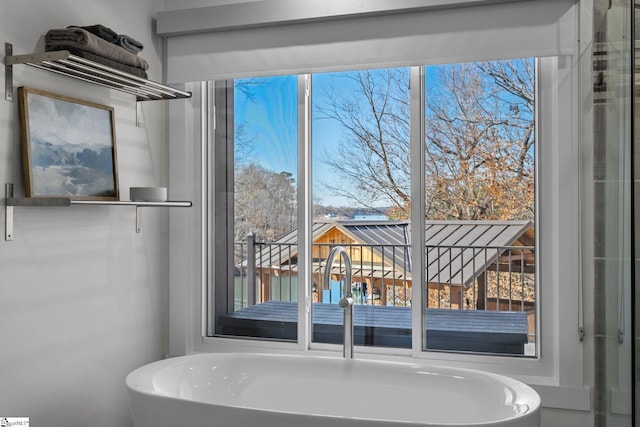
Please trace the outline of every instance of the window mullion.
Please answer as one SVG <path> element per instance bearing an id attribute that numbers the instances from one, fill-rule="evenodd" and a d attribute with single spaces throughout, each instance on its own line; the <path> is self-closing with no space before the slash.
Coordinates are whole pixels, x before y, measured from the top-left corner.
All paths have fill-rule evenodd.
<path id="1" fill-rule="evenodd" d="M 205 112 L 202 131 L 210 166 L 203 173 L 207 174 L 207 204 L 210 214 L 217 212 L 207 225 L 211 231 L 212 238 L 208 248 L 209 254 L 207 258 L 211 260 L 209 283 L 211 283 L 207 298 L 209 304 L 207 326 L 207 335 L 215 334 L 215 313 L 223 313 L 232 312 L 234 307 L 233 292 L 233 277 L 229 275 L 234 271 L 233 247 L 233 196 L 234 186 L 233 182 L 234 118 L 233 114 L 234 90 L 233 81 L 220 81 L 207 84 L 204 90 L 202 108 Z M 225 284 L 219 287 L 217 283 Z"/>
<path id="2" fill-rule="evenodd" d="M 311 121 L 311 74 L 298 75 L 297 97 L 298 119 L 298 173 L 297 194 L 298 254 L 298 346 L 304 350 L 308 349 L 311 341 L 311 294 L 310 285 L 312 281 L 313 206 L 312 199 L 312 175 L 311 164 L 312 160 Z"/>
<path id="3" fill-rule="evenodd" d="M 410 147 L 411 189 L 411 260 L 412 294 L 412 354 L 415 356 L 421 353 L 426 344 L 425 303 L 424 275 L 425 269 L 425 205 L 425 77 L 424 67 L 412 67 L 410 73 Z"/>
<path id="4" fill-rule="evenodd" d="M 201 279 L 204 289 L 203 295 L 207 295 L 202 304 L 203 317 L 202 328 L 203 336 L 211 336 L 214 332 L 214 317 L 212 307 L 214 307 L 215 299 L 215 283 L 213 279 L 213 271 L 214 261 L 210 255 L 213 251 L 211 238 L 214 220 L 210 214 L 213 210 L 213 200 L 211 191 L 214 180 L 212 169 L 213 153 L 209 152 L 209 147 L 215 147 L 216 112 L 215 81 L 206 81 L 201 86 L 202 101 L 201 106 L 202 121 L 201 138 L 201 169 L 203 185 L 201 189 L 202 211 L 202 222 L 201 226 L 208 238 L 203 240 L 201 245 L 202 261 Z"/>

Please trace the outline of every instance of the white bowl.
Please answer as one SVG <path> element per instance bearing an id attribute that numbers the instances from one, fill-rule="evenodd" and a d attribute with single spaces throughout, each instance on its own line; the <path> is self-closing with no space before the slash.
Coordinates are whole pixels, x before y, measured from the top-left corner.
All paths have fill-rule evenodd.
<path id="1" fill-rule="evenodd" d="M 151 202 L 163 202 L 167 200 L 167 187 L 130 187 L 130 201 Z"/>

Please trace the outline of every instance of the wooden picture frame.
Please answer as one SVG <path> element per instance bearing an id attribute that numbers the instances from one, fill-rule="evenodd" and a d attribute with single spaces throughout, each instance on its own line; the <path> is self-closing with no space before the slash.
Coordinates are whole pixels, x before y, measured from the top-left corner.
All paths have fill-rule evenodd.
<path id="1" fill-rule="evenodd" d="M 26 87 L 19 87 L 18 91 L 22 154 L 26 197 L 65 197 L 76 200 L 119 200 L 114 111 L 112 107 Z"/>

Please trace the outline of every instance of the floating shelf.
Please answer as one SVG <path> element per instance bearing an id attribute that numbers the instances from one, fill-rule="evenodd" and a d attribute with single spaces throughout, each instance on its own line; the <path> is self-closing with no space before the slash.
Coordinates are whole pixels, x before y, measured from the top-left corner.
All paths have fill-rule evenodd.
<path id="1" fill-rule="evenodd" d="M 13 65 L 23 64 L 53 72 L 134 95 L 138 101 L 178 99 L 191 97 L 191 93 L 173 88 L 150 80 L 135 76 L 120 70 L 74 55 L 65 50 L 23 55 L 13 55 L 11 43 L 5 43 L 5 96 L 8 101 L 13 99 L 13 82 L 12 69 Z"/>
<path id="2" fill-rule="evenodd" d="M 14 207 L 68 207 L 74 205 L 107 206 L 132 206 L 136 208 L 136 233 L 141 233 L 142 229 L 142 221 L 140 212 L 140 208 L 145 207 L 192 207 L 192 201 L 171 201 L 157 202 L 135 201 L 87 200 L 77 200 L 61 197 L 13 198 L 13 184 L 7 183 L 5 186 L 5 196 L 4 200 L 5 208 L 5 241 L 13 241 L 13 235 Z"/>
<path id="3" fill-rule="evenodd" d="M 135 201 L 116 201 L 94 200 L 78 200 L 58 197 L 52 198 L 18 198 L 10 197 L 5 199 L 5 206 L 12 206 L 37 207 L 66 207 L 74 205 L 123 206 L 148 207 L 191 207 L 193 202 L 185 201 L 171 201 L 157 202 Z"/>

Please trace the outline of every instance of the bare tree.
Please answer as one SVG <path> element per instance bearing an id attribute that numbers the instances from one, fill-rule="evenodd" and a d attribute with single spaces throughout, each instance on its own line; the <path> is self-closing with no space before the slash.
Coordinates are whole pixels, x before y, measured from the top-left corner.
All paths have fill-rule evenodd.
<path id="1" fill-rule="evenodd" d="M 491 62 L 478 64 L 456 64 L 429 68 L 427 75 L 426 159 L 427 217 L 434 219 L 500 219 L 533 218 L 533 148 L 534 140 L 533 87 L 534 77 L 532 60 Z M 335 91 L 325 93 L 326 103 L 316 106 L 316 118 L 336 120 L 345 131 L 339 148 L 335 153 L 326 153 L 325 160 L 339 178 L 330 188 L 334 193 L 350 198 L 365 206 L 374 206 L 382 202 L 390 203 L 395 218 L 408 218 L 410 206 L 409 121 L 409 77 L 406 68 L 348 73 L 343 77 L 354 81 L 358 91 L 349 95 Z"/>
<path id="2" fill-rule="evenodd" d="M 428 215 L 435 219 L 517 219 L 533 217 L 533 153 L 534 135 L 533 92 L 533 74 L 526 61 L 476 64 L 458 64 L 439 67 L 433 77 L 435 86 L 443 89 L 434 93 L 433 100 L 427 95 L 426 143 L 427 147 L 427 186 L 429 205 Z"/>
<path id="3" fill-rule="evenodd" d="M 234 201 L 235 223 L 234 238 L 238 241 L 243 241 L 248 233 L 256 233 L 257 240 L 268 241 L 274 241 L 296 228 L 296 216 L 295 187 L 291 174 L 287 172 L 276 173 L 254 164 L 248 164 L 238 168 L 235 177 L 235 193 Z"/>
<path id="4" fill-rule="evenodd" d="M 234 129 L 234 241 L 241 241 L 245 239 L 248 233 L 255 233 L 258 240 L 267 241 L 275 240 L 296 228 L 296 211 L 295 188 L 294 180 L 291 173 L 285 172 L 278 173 L 253 163 L 255 146 L 257 138 L 250 124 L 243 122 L 237 122 L 237 116 Z M 234 94 L 241 97 L 248 102 L 256 102 L 254 91 L 264 84 L 264 79 L 241 79 L 234 81 Z"/>
<path id="5" fill-rule="evenodd" d="M 340 145 L 336 152 L 325 152 L 325 163 L 341 178 L 333 183 L 325 183 L 329 190 L 334 193 L 356 201 L 363 206 L 373 206 L 379 202 L 389 203 L 395 206 L 407 206 L 410 202 L 409 153 L 408 149 L 409 137 L 409 99 L 408 74 L 406 69 L 389 69 L 356 72 L 344 74 L 341 78 L 349 79 L 355 82 L 358 91 L 355 97 L 345 97 L 343 93 L 331 92 L 323 94 L 327 102 L 316 104 L 315 114 L 317 119 L 329 119 L 337 121 L 345 131 Z"/>

